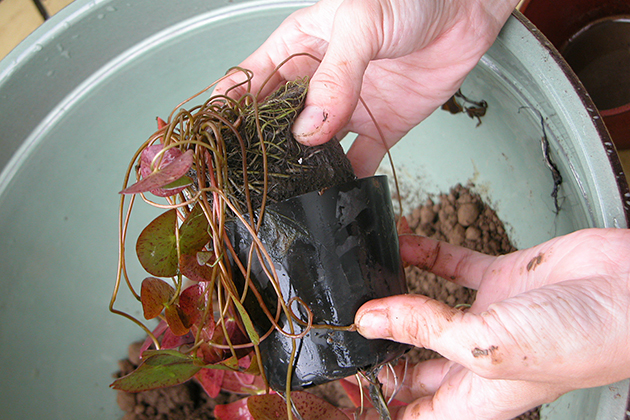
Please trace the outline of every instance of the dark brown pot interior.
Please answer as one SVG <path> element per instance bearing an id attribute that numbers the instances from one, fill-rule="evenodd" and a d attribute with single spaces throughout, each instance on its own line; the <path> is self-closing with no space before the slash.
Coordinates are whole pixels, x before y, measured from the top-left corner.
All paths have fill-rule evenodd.
<path id="1" fill-rule="evenodd" d="M 552 43 L 560 52 L 584 85 L 601 114 L 615 144 L 618 149 L 630 149 L 630 0 L 529 0 L 524 3 L 521 10 L 525 15 Z"/>

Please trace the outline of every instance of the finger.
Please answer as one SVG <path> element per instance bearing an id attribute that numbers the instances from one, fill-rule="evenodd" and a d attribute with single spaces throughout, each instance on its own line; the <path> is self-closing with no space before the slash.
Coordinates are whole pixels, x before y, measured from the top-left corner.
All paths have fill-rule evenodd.
<path id="1" fill-rule="evenodd" d="M 214 90 L 213 94 L 225 94 L 234 99 L 238 99 L 247 93 L 251 93 L 262 99 L 278 88 L 283 83 L 313 74 L 319 63 L 316 58 L 321 53 L 313 51 L 303 55 L 295 55 L 296 51 L 289 51 L 282 42 L 272 36 L 268 41 L 234 69 L 231 70 L 229 75 L 218 83 Z M 245 72 L 239 69 L 251 70 L 251 77 Z M 290 34 L 284 36 L 291 38 Z M 287 30 L 281 27 L 286 32 Z"/>
<path id="2" fill-rule="evenodd" d="M 355 317 L 355 323 L 360 334 L 369 339 L 379 338 L 392 340 L 409 344 L 419 347 L 431 349 L 454 361 L 459 362 L 462 358 L 461 351 L 454 348 L 462 348 L 461 342 L 449 349 L 442 349 L 443 335 L 446 329 L 451 330 L 466 322 L 462 319 L 463 313 L 446 305 L 422 295 L 400 295 L 387 298 L 371 300 L 360 307 Z M 467 333 L 459 340 L 467 341 Z"/>
<path id="3" fill-rule="evenodd" d="M 442 420 L 469 419 L 482 420 L 511 419 L 533 408 L 556 399 L 561 394 L 548 384 L 533 383 L 521 381 L 487 380 L 474 375 L 464 369 L 455 374 L 449 375 L 444 384 L 434 395 L 420 398 L 402 409 L 396 411 L 392 418 L 396 420 Z"/>
<path id="4" fill-rule="evenodd" d="M 253 75 L 249 84 L 244 84 L 235 88 L 233 87 L 246 79 L 245 74 L 237 71 L 217 84 L 213 93 L 224 94 L 229 91 L 229 96 L 236 99 L 248 92 L 258 95 L 259 100 L 264 98 L 284 82 L 312 75 L 319 65 L 319 59 L 323 56 L 327 43 L 322 37 L 327 29 L 322 16 L 330 15 L 329 7 L 336 7 L 330 1 L 325 4 L 317 4 L 297 11 L 290 15 L 269 37 L 258 49 L 237 66 L 252 71 Z M 312 22 L 318 22 L 319 26 L 315 26 Z"/>
<path id="5" fill-rule="evenodd" d="M 379 375 L 379 379 L 383 385 L 384 391 L 388 397 L 393 396 L 396 400 L 408 403 L 425 396 L 434 394 L 438 389 L 446 375 L 455 363 L 443 358 L 427 360 L 416 364 L 411 364 L 404 360 L 400 362 L 392 369 L 383 369 Z"/>
<path id="6" fill-rule="evenodd" d="M 469 288 L 478 289 L 491 264 L 495 261 L 496 257 L 490 256 L 455 245 L 418 235 L 400 235 L 399 240 L 400 244 L 401 258 L 408 264 L 414 265 L 421 269 L 429 271 L 439 276 L 461 285 Z"/>
<path id="7" fill-rule="evenodd" d="M 372 22 L 378 21 L 378 16 L 368 15 L 365 7 L 358 7 L 351 1 L 343 1 L 336 11 L 328 48 L 322 62 L 311 80 L 304 110 L 295 121 L 292 131 L 297 140 L 308 145 L 317 145 L 327 141 L 348 123 L 358 103 L 363 77 L 369 63 L 376 55 L 375 44 L 377 37 L 373 32 L 378 25 L 360 24 L 361 20 Z"/>
<path id="8" fill-rule="evenodd" d="M 520 379 L 534 375 L 544 379 L 549 373 L 540 370 L 538 365 L 532 365 L 532 360 L 536 355 L 530 347 L 524 348 L 527 342 L 517 343 L 506 327 L 500 316 L 513 320 L 515 315 L 541 317 L 545 314 L 521 313 L 523 311 L 534 311 L 526 305 L 518 307 L 516 315 L 511 313 L 504 305 L 495 305 L 494 310 L 476 314 L 469 312 L 463 312 L 437 301 L 421 295 L 400 295 L 369 301 L 360 307 L 355 317 L 355 322 L 358 332 L 368 339 L 387 339 L 433 350 L 450 360 L 467 368 L 486 378 L 509 378 Z M 528 327 L 526 341 L 534 333 L 531 327 Z M 503 309 L 500 315 L 496 314 L 499 307 Z M 518 323 L 511 328 L 520 328 Z"/>

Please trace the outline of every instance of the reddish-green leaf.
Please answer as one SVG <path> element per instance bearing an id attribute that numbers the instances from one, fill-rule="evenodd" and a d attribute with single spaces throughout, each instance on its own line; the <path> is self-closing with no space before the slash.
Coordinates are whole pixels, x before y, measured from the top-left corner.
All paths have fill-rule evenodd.
<path id="1" fill-rule="evenodd" d="M 214 413 L 215 417 L 219 420 L 254 420 L 249 411 L 247 402 L 248 398 L 244 398 L 242 399 L 228 404 L 216 405 Z"/>
<path id="2" fill-rule="evenodd" d="M 175 209 L 171 209 L 154 219 L 141 233 L 136 244 L 136 251 L 140 262 L 146 271 L 155 276 L 160 277 L 172 277 L 177 275 L 178 269 L 176 234 L 177 213 Z"/>
<path id="3" fill-rule="evenodd" d="M 191 325 L 203 322 L 201 318 L 206 311 L 206 307 L 211 304 L 211 296 L 212 290 L 209 288 L 207 283 L 198 283 L 184 289 L 181 293 L 179 299 L 179 305 L 181 309 L 190 321 Z M 206 331 L 202 332 L 204 341 L 212 338 L 215 326 L 213 312 L 209 311 L 207 320 L 205 320 L 203 327 Z"/>
<path id="4" fill-rule="evenodd" d="M 159 168 L 151 168 L 151 164 L 156 155 L 164 148 L 161 144 L 147 147 L 141 154 L 140 161 L 140 166 L 141 180 L 121 191 L 120 194 L 131 194 L 148 192 L 150 191 L 156 195 L 161 196 L 168 196 L 176 194 L 185 187 L 162 190 L 165 186 L 178 180 L 184 176 L 192 166 L 194 158 L 194 151 L 188 150 L 182 154 L 181 150 L 174 148 L 170 149 L 163 154 Z"/>
<path id="5" fill-rule="evenodd" d="M 188 319 L 185 315 L 177 305 L 169 305 L 165 307 L 165 317 L 170 329 L 174 335 L 179 336 L 185 335 L 189 330 L 190 324 Z"/>
<path id="6" fill-rule="evenodd" d="M 324 400 L 308 392 L 291 392 L 291 398 L 296 409 L 301 415 L 303 420 L 349 420 L 348 416 L 340 410 Z M 248 397 L 247 402 L 248 409 L 254 420 L 281 420 L 288 419 L 286 403 L 278 394 L 265 394 Z"/>
<path id="7" fill-rule="evenodd" d="M 148 277 L 143 280 L 141 287 L 141 302 L 145 319 L 152 319 L 156 317 L 161 313 L 165 306 L 172 298 L 175 291 L 174 288 L 167 283 L 160 279 L 152 277 Z"/>
<path id="8" fill-rule="evenodd" d="M 250 414 L 254 420 L 281 420 L 288 419 L 286 403 L 278 394 L 264 394 L 262 395 L 252 396 L 247 399 L 247 407 Z M 291 393 L 292 398 L 297 393 Z"/>
<path id="9" fill-rule="evenodd" d="M 199 204 L 196 204 L 185 219 L 180 228 L 180 252 L 183 254 L 187 254 L 196 255 L 197 252 L 202 250 L 206 244 L 210 241 L 210 236 L 208 232 L 209 223 L 203 210 Z"/>
<path id="10" fill-rule="evenodd" d="M 198 252 L 206 253 L 210 251 L 202 251 L 211 238 L 208 232 L 208 222 L 205 214 L 198 203 L 186 218 L 180 228 L 180 258 L 179 262 L 181 274 L 194 281 L 210 281 L 212 278 L 213 269 L 204 263 L 200 263 L 198 256 Z"/>
<path id="11" fill-rule="evenodd" d="M 192 357 L 173 350 L 158 350 L 156 351 L 145 351 L 143 355 L 144 359 L 140 366 L 133 372 L 114 381 L 110 386 L 116 389 L 128 392 L 139 392 L 164 387 L 176 385 L 184 382 L 191 378 L 201 369 L 194 361 Z"/>
<path id="12" fill-rule="evenodd" d="M 199 257 L 195 254 L 181 254 L 179 261 L 179 269 L 184 276 L 191 280 L 199 282 L 207 282 L 212 280 L 214 271 L 212 266 L 204 264 L 199 264 Z"/>

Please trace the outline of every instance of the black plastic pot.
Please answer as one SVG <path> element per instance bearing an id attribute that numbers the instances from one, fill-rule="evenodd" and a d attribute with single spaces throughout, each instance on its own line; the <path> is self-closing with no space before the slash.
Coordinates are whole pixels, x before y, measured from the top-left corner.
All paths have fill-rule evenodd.
<path id="1" fill-rule="evenodd" d="M 319 192 L 309 193 L 268 206 L 259 235 L 273 261 L 285 302 L 298 296 L 313 313 L 313 324 L 344 326 L 352 325 L 357 308 L 368 300 L 407 292 L 403 268 L 400 259 L 398 239 L 388 184 L 386 176 L 375 176 L 351 182 Z M 292 389 L 299 389 L 352 375 L 361 369 L 368 369 L 397 358 L 407 350 L 408 346 L 386 340 L 367 340 L 355 332 L 313 328 L 302 338 L 296 340 L 297 349 L 293 366 Z M 275 331 L 260 344 L 265 372 L 270 385 L 275 390 L 284 391 L 292 348 L 292 339 Z M 258 259 L 254 258 L 252 277 L 271 311 L 275 313 L 277 296 Z M 233 230 L 233 244 L 242 262 L 246 262 L 252 240 L 248 232 L 242 225 Z M 266 332 L 270 325 L 250 293 L 246 304 L 260 334 Z M 291 308 L 301 320 L 308 321 L 307 313 L 302 305 L 293 300 Z M 279 321 L 285 331 L 290 332 L 288 319 L 283 315 Z M 293 326 L 296 333 L 303 331 L 304 327 L 294 321 Z"/>

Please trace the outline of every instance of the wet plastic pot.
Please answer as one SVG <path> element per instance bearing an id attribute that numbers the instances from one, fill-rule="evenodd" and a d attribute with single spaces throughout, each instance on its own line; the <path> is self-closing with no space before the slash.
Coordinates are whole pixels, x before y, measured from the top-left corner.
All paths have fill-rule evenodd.
<path id="1" fill-rule="evenodd" d="M 306 307 L 312 312 L 313 324 L 343 326 L 352 325 L 357 308 L 368 300 L 407 292 L 403 268 L 400 259 L 397 233 L 387 177 L 375 176 L 351 182 L 325 190 L 312 192 L 268 206 L 258 235 L 273 261 L 283 298 L 295 315 L 305 322 L 309 319 Z M 292 389 L 299 389 L 352 375 L 361 369 L 368 369 L 392 360 L 403 354 L 410 347 L 387 340 L 367 340 L 355 332 L 334 330 L 327 328 L 312 328 L 303 338 L 295 339 L 296 348 L 291 383 Z M 270 386 L 276 390 L 285 390 L 294 339 L 275 331 L 260 344 L 265 372 Z M 253 259 L 252 278 L 271 312 L 275 313 L 277 294 L 258 258 Z M 246 263 L 252 241 L 250 235 L 241 224 L 233 230 L 232 243 L 241 260 Z M 270 324 L 250 292 L 246 305 L 260 334 L 268 331 Z M 292 331 L 287 318 L 283 315 L 278 323 L 284 331 Z M 299 334 L 306 327 L 293 320 L 293 332 Z"/>

